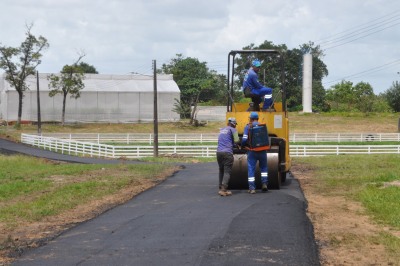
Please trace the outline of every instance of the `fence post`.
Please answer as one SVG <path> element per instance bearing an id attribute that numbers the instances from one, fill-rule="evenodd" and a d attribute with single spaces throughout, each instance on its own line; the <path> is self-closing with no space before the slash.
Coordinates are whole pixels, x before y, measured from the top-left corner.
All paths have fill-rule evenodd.
<path id="1" fill-rule="evenodd" d="M 398 120 L 398 132 L 400 132 L 400 117 Z"/>

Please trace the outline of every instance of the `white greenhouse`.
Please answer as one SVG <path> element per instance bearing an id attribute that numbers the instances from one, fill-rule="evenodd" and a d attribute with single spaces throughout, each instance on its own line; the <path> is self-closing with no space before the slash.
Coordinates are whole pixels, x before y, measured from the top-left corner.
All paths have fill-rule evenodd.
<path id="1" fill-rule="evenodd" d="M 68 95 L 66 101 L 66 105 L 65 122 L 101 122 L 116 123 L 139 122 L 148 122 L 153 121 L 154 101 L 154 81 L 152 76 L 136 75 L 116 75 L 94 74 L 86 74 L 84 81 L 85 86 L 81 93 L 80 98 L 76 99 L 72 98 Z M 174 108 L 175 98 L 180 99 L 180 91 L 177 85 L 173 79 L 172 75 L 157 75 L 157 83 L 158 121 L 174 121 L 179 120 L 179 115 L 171 110 Z M 41 119 L 43 122 L 50 121 L 61 121 L 62 109 L 62 95 L 59 94 L 53 97 L 49 97 L 49 82 L 47 78 L 50 74 L 39 74 L 40 105 Z M 16 121 L 18 117 L 18 93 L 5 79 L 5 74 L 0 75 L 0 120 L 11 121 Z M 26 81 L 29 89 L 25 91 L 24 95 L 22 111 L 22 121 L 37 121 L 37 81 L 36 76 L 29 76 Z"/>

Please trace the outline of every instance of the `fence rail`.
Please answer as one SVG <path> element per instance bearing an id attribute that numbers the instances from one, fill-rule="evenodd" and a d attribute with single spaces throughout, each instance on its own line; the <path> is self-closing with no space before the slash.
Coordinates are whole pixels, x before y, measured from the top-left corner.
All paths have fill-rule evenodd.
<path id="1" fill-rule="evenodd" d="M 307 142 L 339 142 L 369 142 L 374 141 L 378 142 L 389 141 L 400 141 L 400 133 L 292 133 L 289 137 L 290 143 Z M 155 135 L 146 133 L 127 133 L 123 134 L 109 133 L 75 133 L 71 134 L 57 133 L 42 134 L 42 136 L 86 142 L 105 143 L 122 143 L 126 144 L 143 143 L 153 144 Z M 158 140 L 161 144 L 163 142 L 176 143 L 185 142 L 210 143 L 217 142 L 218 137 L 218 133 L 204 133 L 200 134 L 196 133 L 181 133 L 177 134 L 171 133 L 158 134 Z"/>
<path id="2" fill-rule="evenodd" d="M 400 145 L 290 145 L 290 155 L 294 157 L 299 156 L 339 155 L 360 154 L 400 154 Z"/>
<path id="3" fill-rule="evenodd" d="M 346 142 L 369 142 L 374 141 L 378 142 L 389 141 L 400 141 L 400 133 L 294 133 L 290 135 L 289 139 L 291 143 L 302 142 L 339 142 L 337 143 Z"/>
<path id="4" fill-rule="evenodd" d="M 151 157 L 154 153 L 153 146 L 139 145 L 138 146 L 128 145 L 124 146 L 120 145 L 115 146 L 113 145 L 89 142 L 85 142 L 59 138 L 25 134 L 21 134 L 21 140 L 23 143 L 64 154 L 95 157 L 118 158 L 130 158 Z M 302 156 L 339 155 L 346 154 L 400 154 L 400 145 L 290 145 L 290 156 Z M 216 146 L 200 146 L 158 146 L 158 154 L 162 156 L 177 155 L 191 157 L 214 157 L 216 152 Z"/>
<path id="5" fill-rule="evenodd" d="M 142 133 L 98 133 L 75 133 L 71 134 L 59 133 L 49 133 L 47 134 L 42 134 L 42 136 L 48 137 L 52 137 L 60 139 L 66 139 L 70 140 L 86 142 L 105 143 L 122 143 L 127 145 L 137 143 L 143 143 L 154 144 L 154 134 Z M 204 143 L 217 142 L 218 137 L 218 133 L 207 133 L 203 134 L 183 133 L 176 134 L 172 133 L 163 133 L 158 135 L 158 141 L 161 142 L 175 143 L 184 142 L 191 142 Z"/>

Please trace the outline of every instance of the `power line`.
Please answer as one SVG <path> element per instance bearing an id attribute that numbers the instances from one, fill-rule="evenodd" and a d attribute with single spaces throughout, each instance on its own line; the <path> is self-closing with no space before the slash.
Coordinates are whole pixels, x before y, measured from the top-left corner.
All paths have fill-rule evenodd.
<path id="1" fill-rule="evenodd" d="M 348 41 L 343 42 L 336 45 L 331 46 L 323 49 L 324 51 L 337 47 L 341 46 L 345 44 L 347 44 L 366 37 L 374 34 L 384 30 L 395 26 L 400 24 L 400 22 L 395 24 L 394 24 L 384 28 L 378 30 L 370 33 L 368 34 L 363 35 L 357 38 L 354 38 Z"/>
<path id="2" fill-rule="evenodd" d="M 316 40 L 314 41 L 317 43 L 321 44 L 329 42 L 335 39 L 334 37 L 337 36 L 345 36 L 353 33 L 359 30 L 365 29 L 372 26 L 379 24 L 388 20 L 392 20 L 390 19 L 395 18 L 399 15 L 392 16 L 392 15 L 400 12 L 400 10 L 397 10 L 393 12 L 385 15 L 381 17 L 374 19 L 370 21 L 351 28 L 345 30 L 329 36 Z M 379 21 L 388 17 L 391 16 L 390 18 L 374 24 L 374 22 Z M 364 26 L 369 24 L 373 24 L 373 25 L 369 26 Z"/>
<path id="3" fill-rule="evenodd" d="M 333 80 L 326 82 L 324 82 L 324 85 L 332 84 L 342 80 L 345 80 L 351 78 L 355 79 L 358 78 L 362 77 L 366 75 L 374 74 L 375 73 L 383 70 L 384 69 L 392 67 L 397 65 L 400 64 L 400 59 L 398 59 L 393 61 L 370 69 L 360 72 L 338 79 Z"/>
<path id="4" fill-rule="evenodd" d="M 400 20 L 399 14 L 398 14 L 400 10 L 398 10 L 379 18 L 375 19 L 371 21 L 349 29 L 326 38 L 320 39 L 319 45 L 322 46 L 326 44 L 328 47 L 324 48 L 323 50 L 331 49 L 366 37 L 389 28 L 396 26 L 400 23 L 396 23 L 396 21 Z M 367 24 L 369 26 L 363 26 Z M 377 21 L 377 23 L 372 23 Z M 382 27 L 386 25 L 389 26 Z"/>

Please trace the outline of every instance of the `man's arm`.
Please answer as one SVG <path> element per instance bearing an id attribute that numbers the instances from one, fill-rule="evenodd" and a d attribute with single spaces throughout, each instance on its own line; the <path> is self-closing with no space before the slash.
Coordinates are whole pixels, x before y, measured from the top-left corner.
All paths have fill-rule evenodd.
<path id="1" fill-rule="evenodd" d="M 234 129 L 232 133 L 233 137 L 233 142 L 235 143 L 239 143 L 239 136 L 237 131 L 235 128 L 235 131 Z"/>

